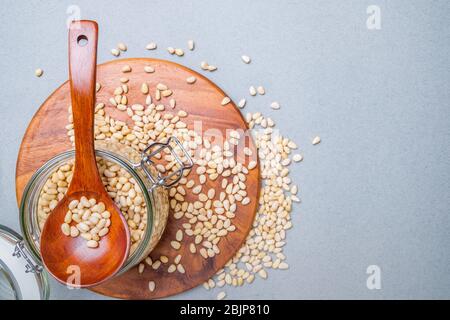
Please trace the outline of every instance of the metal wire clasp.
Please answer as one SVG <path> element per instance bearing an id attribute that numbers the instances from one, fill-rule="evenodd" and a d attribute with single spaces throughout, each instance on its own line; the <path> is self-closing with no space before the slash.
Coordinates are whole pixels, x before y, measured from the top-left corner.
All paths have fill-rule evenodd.
<path id="1" fill-rule="evenodd" d="M 185 170 L 189 170 L 193 167 L 193 163 L 192 159 L 179 140 L 175 137 L 171 135 L 166 142 L 155 142 L 149 145 L 141 154 L 141 161 L 139 165 L 153 184 L 151 188 L 161 186 L 168 188 L 176 184 L 182 177 Z M 157 177 L 154 177 L 151 172 L 148 166 L 156 166 L 155 162 L 152 159 L 155 155 L 167 148 L 178 164 L 178 169 L 165 176 L 164 176 L 158 171 Z M 178 146 L 188 161 L 185 162 L 181 159 L 170 142 L 175 142 L 176 146 Z"/>
<path id="2" fill-rule="evenodd" d="M 43 270 L 42 266 L 36 265 L 28 255 L 26 251 L 25 244 L 23 240 L 17 242 L 14 248 L 14 252 L 13 252 L 12 256 L 19 258 L 18 259 L 22 258 L 26 261 L 25 268 L 26 268 L 25 273 L 39 273 Z"/>

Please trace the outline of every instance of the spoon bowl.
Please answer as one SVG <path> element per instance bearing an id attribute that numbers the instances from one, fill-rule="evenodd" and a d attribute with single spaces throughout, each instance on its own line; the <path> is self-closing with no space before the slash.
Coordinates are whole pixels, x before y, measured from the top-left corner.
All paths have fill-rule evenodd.
<path id="1" fill-rule="evenodd" d="M 95 285 L 107 280 L 117 272 L 125 262 L 128 255 L 129 245 L 126 231 L 123 227 L 124 222 L 123 217 L 119 214 L 112 214 L 118 209 L 108 196 L 98 192 L 83 191 L 81 192 L 75 192 L 65 196 L 52 211 L 51 216 L 45 223 L 41 238 L 41 251 L 43 260 L 46 268 L 56 279 L 65 284 L 78 287 L 87 287 Z M 109 233 L 98 241 L 100 245 L 96 248 L 89 248 L 86 244 L 86 240 L 79 236 L 75 238 L 64 235 L 61 230 L 61 226 L 68 208 L 69 203 L 73 200 L 78 200 L 83 196 L 96 199 L 99 202 L 103 202 L 106 208 L 111 214 L 111 224 Z"/>

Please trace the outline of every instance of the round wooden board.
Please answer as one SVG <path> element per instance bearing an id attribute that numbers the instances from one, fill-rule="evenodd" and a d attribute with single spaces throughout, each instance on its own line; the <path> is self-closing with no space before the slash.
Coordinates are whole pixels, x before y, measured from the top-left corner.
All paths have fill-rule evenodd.
<path id="1" fill-rule="evenodd" d="M 129 105 L 136 103 L 144 104 L 146 96 L 140 92 L 140 87 L 143 82 L 148 83 L 153 99 L 156 85 L 161 82 L 167 84 L 173 90 L 177 105 L 173 111 L 169 106 L 164 112 L 188 111 L 189 116 L 183 120 L 191 130 L 195 122 L 202 125 L 203 134 L 207 130 L 219 130 L 225 136 L 227 130 L 232 129 L 248 130 L 247 125 L 240 112 L 232 102 L 222 107 L 221 102 L 226 95 L 222 90 L 204 76 L 179 64 L 163 60 L 144 58 L 135 58 L 110 61 L 97 67 L 97 81 L 103 86 L 97 94 L 97 102 L 105 102 L 106 112 L 115 118 L 130 123 L 128 116 L 114 107 L 108 102 L 115 88 L 120 85 L 120 77 L 128 77 L 130 90 L 127 96 Z M 147 265 L 143 274 L 139 274 L 136 267 L 99 286 L 92 288 L 93 291 L 113 297 L 128 299 L 145 299 L 162 298 L 182 292 L 201 284 L 212 276 L 229 261 L 243 244 L 252 226 L 257 207 L 260 187 L 259 165 L 247 175 L 247 192 L 252 202 L 245 206 L 239 204 L 233 223 L 236 227 L 236 231 L 230 233 L 219 242 L 220 254 L 206 260 L 198 254 L 189 253 L 189 244 L 193 241 L 193 237 L 184 236 L 181 249 L 176 251 L 170 247 L 170 241 L 174 239 L 176 231 L 181 229 L 185 218 L 178 220 L 174 219 L 171 211 L 166 229 L 160 242 L 150 256 L 157 258 L 161 255 L 166 255 L 172 260 L 178 254 L 182 254 L 181 262 L 185 267 L 186 273 L 182 274 L 178 272 L 168 273 L 166 264 L 155 271 Z M 30 123 L 24 136 L 19 153 L 16 170 L 16 195 L 19 204 L 25 186 L 33 173 L 48 160 L 59 153 L 72 148 L 65 129 L 70 101 L 69 83 L 65 81 L 41 106 Z M 213 188 L 220 189 L 221 178 L 214 181 L 207 180 L 203 190 Z M 253 151 L 253 155 L 258 155 L 252 138 L 247 138 L 241 141 Z M 156 281 L 156 290 L 152 293 L 148 288 L 148 280 Z M 120 71 L 125 64 L 132 66 L 132 72 L 124 74 Z M 156 71 L 150 74 L 143 71 L 145 65 L 152 65 Z M 190 86 L 185 80 L 190 76 L 195 76 L 198 80 Z M 194 168 L 189 177 L 199 182 Z M 247 165 L 250 159 L 242 159 L 239 152 L 236 157 Z M 191 201 L 198 197 L 187 193 L 186 200 Z M 168 106 L 168 99 L 163 98 L 161 102 Z"/>

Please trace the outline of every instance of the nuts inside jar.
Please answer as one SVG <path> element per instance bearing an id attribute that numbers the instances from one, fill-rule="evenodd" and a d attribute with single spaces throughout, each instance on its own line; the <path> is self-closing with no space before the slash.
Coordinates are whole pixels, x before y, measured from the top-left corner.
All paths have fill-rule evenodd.
<path id="1" fill-rule="evenodd" d="M 142 190 L 136 181 L 129 172 L 117 164 L 99 157 L 97 157 L 97 164 L 102 181 L 109 195 L 116 204 L 125 218 L 129 227 L 131 238 L 130 254 L 134 251 L 144 236 L 147 225 L 147 209 Z M 74 167 L 74 161 L 70 160 L 65 164 L 60 166 L 51 175 L 44 184 L 39 196 L 38 205 L 38 221 L 41 231 L 48 216 L 58 203 L 64 197 L 71 180 Z M 98 237 L 92 235 L 89 228 L 80 230 L 75 224 L 72 228 L 69 223 L 65 222 L 65 225 L 61 227 L 63 233 L 70 236 L 77 236 L 75 229 L 77 229 L 80 236 L 87 240 L 88 247 L 98 247 L 92 241 L 97 241 L 102 237 L 97 233 Z M 75 221 L 73 211 L 71 217 L 71 219 L 80 224 L 84 221 L 81 216 L 80 222 Z M 75 214 L 75 219 L 80 218 L 79 212 Z M 90 215 L 95 217 L 93 210 L 91 210 Z M 100 212 L 101 219 L 105 219 Z M 106 211 L 103 210 L 103 214 L 107 215 Z M 93 205 L 97 205 L 97 211 L 100 203 Z M 108 217 L 104 224 L 107 225 Z M 103 229 L 102 234 L 107 231 Z M 98 230 L 94 229 L 94 234 Z M 90 234 L 90 238 L 86 233 Z"/>

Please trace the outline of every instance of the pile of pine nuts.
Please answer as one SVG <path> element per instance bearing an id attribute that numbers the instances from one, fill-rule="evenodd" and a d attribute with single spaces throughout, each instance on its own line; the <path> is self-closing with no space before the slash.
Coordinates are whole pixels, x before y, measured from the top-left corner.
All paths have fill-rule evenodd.
<path id="1" fill-rule="evenodd" d="M 83 196 L 78 200 L 73 200 L 69 203 L 67 212 L 64 218 L 64 223 L 61 224 L 61 229 L 64 235 L 72 237 L 76 237 L 80 236 L 86 240 L 88 247 L 93 248 L 98 247 L 100 239 L 104 236 L 108 234 L 111 223 L 110 216 L 112 215 L 107 211 L 103 202 L 97 203 L 95 198 L 88 199 Z M 70 225 L 73 221 L 77 225 Z"/>
<path id="2" fill-rule="evenodd" d="M 271 118 L 264 117 L 260 112 L 255 113 L 247 113 L 246 120 L 253 133 L 259 155 L 261 171 L 262 184 L 259 201 L 259 207 L 251 230 L 245 243 L 233 258 L 222 269 L 217 272 L 216 276 L 204 283 L 204 287 L 209 290 L 215 287 L 222 287 L 226 285 L 239 286 L 252 283 L 256 275 L 265 280 L 268 276 L 267 269 L 288 269 L 289 265 L 285 262 L 286 257 L 283 253 L 283 248 L 286 243 L 286 231 L 292 227 L 291 217 L 292 203 L 301 201 L 296 195 L 298 191 L 298 186 L 294 185 L 289 177 L 289 166 L 296 155 L 289 157 L 293 150 L 297 149 L 296 143 L 278 134 L 274 134 L 274 129 L 275 124 Z M 223 298 L 222 291 L 217 298 Z M 260 127 L 260 130 L 256 130 L 256 126 Z"/>

